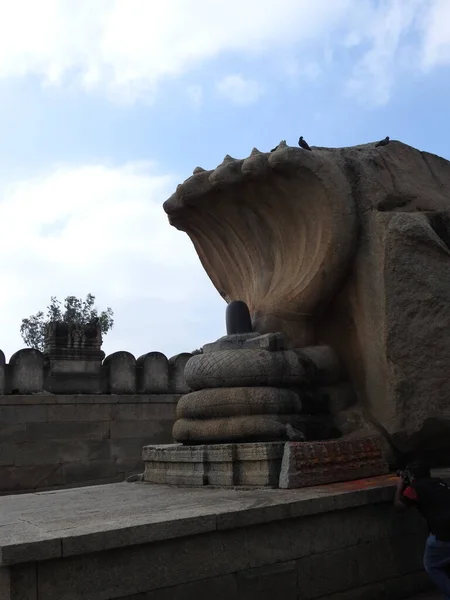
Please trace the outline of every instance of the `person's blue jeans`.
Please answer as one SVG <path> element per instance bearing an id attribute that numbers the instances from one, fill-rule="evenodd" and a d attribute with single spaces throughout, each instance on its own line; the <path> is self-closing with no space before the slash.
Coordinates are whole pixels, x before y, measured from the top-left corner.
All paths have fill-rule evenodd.
<path id="1" fill-rule="evenodd" d="M 447 570 L 450 565 L 450 542 L 436 540 L 435 536 L 430 534 L 427 540 L 423 561 L 426 572 L 447 600 L 450 600 L 450 579 Z"/>

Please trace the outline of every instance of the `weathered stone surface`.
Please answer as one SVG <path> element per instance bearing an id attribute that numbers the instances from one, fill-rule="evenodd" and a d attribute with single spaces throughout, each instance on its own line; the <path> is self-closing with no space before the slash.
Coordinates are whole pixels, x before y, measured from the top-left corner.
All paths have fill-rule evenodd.
<path id="1" fill-rule="evenodd" d="M 101 349 L 102 341 L 102 334 L 100 325 L 94 323 L 81 326 L 77 324 L 70 324 L 63 322 L 51 322 L 47 330 L 44 354 L 46 366 L 45 377 L 45 388 L 54 393 L 102 393 L 102 364 L 105 354 Z"/>
<path id="2" fill-rule="evenodd" d="M 168 419 L 173 420 L 175 412 L 175 407 L 174 403 L 164 403 L 160 404 L 156 402 L 148 402 L 146 403 L 120 403 L 111 407 L 111 416 L 114 421 L 125 421 L 150 420 L 154 419 L 155 421 Z"/>
<path id="3" fill-rule="evenodd" d="M 118 459 L 115 461 L 117 469 L 117 476 L 119 481 L 123 481 L 130 473 L 139 473 L 142 481 L 143 464 L 140 455 L 139 457 Z"/>
<path id="4" fill-rule="evenodd" d="M 333 416 L 335 424 L 345 438 L 370 437 L 381 433 L 373 426 L 369 423 L 365 417 L 361 406 L 355 406 L 336 412 Z"/>
<path id="5" fill-rule="evenodd" d="M 49 440 L 25 443 L 18 445 L 15 452 L 14 463 L 16 466 L 47 465 L 60 464 L 79 461 L 88 461 L 109 458 L 111 450 L 110 445 L 110 440 L 102 440 L 80 439 Z"/>
<path id="6" fill-rule="evenodd" d="M 44 405 L 39 405 L 35 400 L 34 405 L 23 405 L 17 406 L 13 405 L 5 406 L 0 406 L 0 423 L 4 424 L 21 424 L 29 422 L 46 422 L 48 418 L 47 411 L 48 407 Z"/>
<path id="7" fill-rule="evenodd" d="M 288 389 L 268 387 L 237 387 L 229 388 L 204 389 L 182 396 L 177 405 L 177 418 L 198 419 L 205 419 L 262 414 L 293 414 L 301 412 L 302 404 L 298 394 Z"/>
<path id="8" fill-rule="evenodd" d="M 338 357 L 335 351 L 330 346 L 313 346 L 309 347 L 301 348 L 301 357 L 305 356 L 309 358 L 316 367 L 316 377 L 320 384 L 324 386 L 334 384 L 340 381 L 342 373 L 341 365 Z"/>
<path id="9" fill-rule="evenodd" d="M 193 356 L 189 353 L 182 353 L 169 358 L 169 382 L 170 392 L 180 394 L 188 393 L 190 390 L 185 377 L 185 369 L 187 364 Z"/>
<path id="10" fill-rule="evenodd" d="M 0 394 L 4 394 L 5 392 L 6 381 L 5 364 L 5 357 L 4 353 L 0 349 Z"/>
<path id="11" fill-rule="evenodd" d="M 0 498 L 0 559 L 3 569 L 0 573 L 0 591 L 20 590 L 25 596 L 12 596 L 11 600 L 62 600 L 70 593 L 71 600 L 190 600 L 216 598 L 226 600 L 325 598 L 336 600 L 377 600 L 381 598 L 400 598 L 423 589 L 423 568 L 420 561 L 427 529 L 416 514 L 392 516 L 392 498 L 396 478 L 385 476 L 375 480 L 328 486 L 305 490 L 237 489 L 195 489 L 139 484 L 120 484 Z"/>
<path id="12" fill-rule="evenodd" d="M 177 397 L 163 394 L 153 395 L 110 396 L 66 396 L 33 394 L 29 395 L 11 395 L 0 397 L 0 493 L 41 490 L 50 487 L 119 480 L 119 476 L 144 467 L 141 460 L 142 447 L 150 443 L 171 443 Z"/>
<path id="13" fill-rule="evenodd" d="M 93 323 L 84 325 L 62 322 L 51 322 L 48 326 L 46 334 L 44 355 L 52 361 L 55 360 L 68 360 L 83 361 L 88 360 L 93 362 L 104 359 L 104 353 L 101 349 L 102 341 L 101 325 Z"/>
<path id="14" fill-rule="evenodd" d="M 192 357 L 186 366 L 185 373 L 186 382 L 192 390 L 199 390 L 204 388 L 227 387 L 263 386 L 284 387 L 311 382 L 315 374 L 315 368 L 313 363 L 310 359 L 299 352 L 289 351 L 271 352 L 264 350 L 240 349 L 196 355 Z"/>
<path id="15" fill-rule="evenodd" d="M 238 574 L 239 590 L 240 591 L 239 600 L 273 600 L 278 597 L 282 596 L 283 600 L 298 600 L 297 587 L 297 566 L 295 561 L 291 561 L 259 568 L 247 570 Z"/>
<path id="16" fill-rule="evenodd" d="M 305 439 L 305 416 L 296 414 L 267 414 L 261 415 L 240 416 L 202 420 L 196 419 L 178 419 L 173 426 L 172 434 L 175 441 L 187 444 L 242 442 L 270 442 L 291 440 L 300 441 Z"/>
<path id="17" fill-rule="evenodd" d="M 137 359 L 138 375 L 138 393 L 156 393 L 163 394 L 168 392 L 169 388 L 169 363 L 167 357 L 163 354 L 159 352 L 151 352 L 142 356 Z"/>
<path id="18" fill-rule="evenodd" d="M 109 480 L 117 476 L 118 472 L 118 468 L 116 462 L 109 460 L 92 460 L 84 462 L 80 461 L 64 464 L 62 470 L 63 482 L 66 484 L 70 483 L 73 484 L 92 481 L 101 481 L 102 479 Z"/>
<path id="19" fill-rule="evenodd" d="M 16 492 L 24 490 L 31 491 L 48 487 L 63 485 L 62 466 L 58 463 L 51 463 L 51 464 L 27 466 L 10 466 L 0 467 L 0 488 L 2 492 Z"/>
<path id="20" fill-rule="evenodd" d="M 103 439 L 108 436 L 109 431 L 105 426 L 105 422 L 99 421 L 68 421 L 66 422 L 45 422 L 27 423 L 26 434 L 27 441 L 32 442 L 37 442 L 45 440 L 58 439 Z"/>
<path id="21" fill-rule="evenodd" d="M 147 436 L 147 439 L 157 443 L 163 443 L 172 439 L 173 418 L 162 418 L 158 419 L 111 421 L 109 428 L 109 436 L 113 439 L 121 439 L 141 437 Z"/>
<path id="22" fill-rule="evenodd" d="M 449 408 L 450 382 L 447 367 L 450 356 L 450 339 L 446 332 L 450 329 L 450 313 L 448 309 L 450 294 L 450 212 L 425 214 L 395 213 L 380 215 L 379 224 L 385 232 L 385 242 L 383 252 L 384 265 L 382 282 L 386 304 L 382 317 L 385 334 L 382 340 L 382 352 L 385 362 L 378 369 L 384 389 L 382 393 L 389 398 L 389 402 L 382 403 L 367 389 L 372 414 L 386 426 L 400 448 L 408 450 L 420 449 L 439 461 L 450 449 L 450 412 Z"/>
<path id="23" fill-rule="evenodd" d="M 189 447 L 177 444 L 157 446 L 144 446 L 142 455 L 145 466 L 144 481 L 154 483 L 177 485 L 198 486 L 208 485 L 229 487 L 234 486 L 240 486 L 277 487 L 283 453 L 284 443 L 268 443 L 236 444 L 212 444 Z"/>
<path id="24" fill-rule="evenodd" d="M 28 564 L 20 565 L 9 568 L 7 567 L 0 568 L 0 598 L 3 600 L 38 600 L 37 591 L 37 570 L 35 564 L 30 563 Z"/>
<path id="25" fill-rule="evenodd" d="M 118 600 L 198 600 L 202 599 L 227 600 L 240 600 L 238 584 L 237 578 L 235 574 L 230 574 L 219 576 L 185 583 L 173 586 L 161 588 L 142 594 L 130 596 L 122 597 Z"/>
<path id="26" fill-rule="evenodd" d="M 306 487 L 378 476 L 389 472 L 389 468 L 383 457 L 380 443 L 377 438 L 367 438 L 347 441 L 331 440 L 320 442 L 288 443 L 285 446 L 279 484 L 279 488 L 293 488 Z"/>
<path id="27" fill-rule="evenodd" d="M 450 417 L 448 412 L 450 340 L 446 333 L 450 325 L 450 162 L 393 140 L 388 146 L 376 147 L 374 143 L 348 148 L 315 148 L 312 153 L 280 144 L 273 153 L 254 153 L 243 161 L 232 161 L 212 171 L 196 174 L 181 185 L 164 206 L 171 223 L 189 235 L 210 278 L 226 301 L 243 300 L 249 306 L 254 330 L 261 333 L 284 332 L 288 348 L 301 348 L 319 343 L 333 347 L 342 364 L 344 378 L 348 378 L 356 391 L 360 408 L 383 424 L 401 449 L 423 454 L 437 462 L 450 449 Z M 362 436 L 367 425 L 361 422 Z"/>
<path id="28" fill-rule="evenodd" d="M 305 416 L 320 413 L 320 396 L 313 386 L 319 382 L 334 383 L 340 377 L 340 364 L 333 350 L 328 347 L 307 348 L 300 350 L 283 351 L 275 349 L 284 340 L 280 334 L 252 337 L 246 340 L 243 333 L 236 342 L 240 344 L 257 343 L 256 349 L 241 348 L 230 350 L 217 350 L 217 342 L 212 351 L 193 356 L 186 365 L 185 373 L 186 381 L 193 391 L 180 399 L 177 412 L 177 420 L 173 429 L 174 440 L 187 444 L 224 443 L 228 442 L 299 441 L 306 439 L 326 439 L 340 434 L 326 414 L 321 424 L 319 416 L 312 418 Z M 306 400 L 306 409 L 302 411 L 300 396 Z M 322 401 L 324 413 L 330 413 L 327 404 Z M 306 413 L 302 418 L 298 416 L 301 412 Z"/>
<path id="29" fill-rule="evenodd" d="M 244 347 L 251 349 L 260 349 L 272 351 L 285 350 L 285 341 L 284 334 L 280 333 L 269 333 L 267 334 L 259 335 L 249 339 L 245 342 Z"/>
<path id="30" fill-rule="evenodd" d="M 71 404 L 54 404 L 46 408 L 47 420 L 51 422 L 88 421 L 109 421 L 112 417 L 112 413 L 116 408 L 116 404 L 97 404 L 87 407 L 83 405 Z"/>
<path id="31" fill-rule="evenodd" d="M 107 370 L 108 376 L 108 392 L 114 394 L 132 394 L 136 393 L 136 359 L 130 352 L 120 351 L 112 354 L 106 357 L 103 364 Z"/>
<path id="32" fill-rule="evenodd" d="M 324 386 L 319 387 L 318 394 L 322 402 L 325 404 L 325 408 L 332 414 L 340 413 L 356 403 L 357 397 L 352 385 L 347 382 L 342 382 L 334 385 Z"/>
<path id="33" fill-rule="evenodd" d="M 10 386 L 12 390 L 17 390 L 18 393 L 27 394 L 42 392 L 44 381 L 44 358 L 42 353 L 37 350 L 29 348 L 20 350 L 11 356 L 9 363 L 9 367 L 11 382 Z"/>
<path id="34" fill-rule="evenodd" d="M 220 351 L 225 350 L 233 350 L 243 348 L 250 339 L 262 337 L 258 333 L 252 332 L 254 333 L 246 333 L 227 335 L 220 338 L 214 342 L 205 344 L 202 349 L 203 349 L 203 353 L 208 353 Z"/>
<path id="35" fill-rule="evenodd" d="M 185 488 L 125 483 L 22 495 L 0 497 L 0 565 L 5 565 L 57 558 L 179 538 L 228 529 L 239 529 L 245 536 L 249 557 L 248 565 L 253 567 L 284 561 L 314 553 L 320 554 L 341 547 L 367 543 L 385 537 L 395 537 L 418 533 L 426 535 L 426 526 L 415 513 L 392 518 L 392 499 L 396 483 L 395 474 L 366 481 L 338 484 L 310 489 L 288 490 L 237 490 Z M 25 517 L 27 522 L 22 535 L 17 536 L 3 525 L 23 526 Z M 267 445 L 266 456 L 276 457 L 276 445 Z M 317 531 L 323 527 L 333 533 L 328 536 L 318 536 Z M 446 469 L 435 473 L 449 482 L 449 473 Z M 305 539 L 292 526 L 296 518 Z M 273 540 L 273 548 L 266 543 L 268 532 Z M 266 530 L 259 530 L 254 526 L 269 526 Z M 249 452 L 243 444 L 242 451 Z M 190 453 L 195 449 L 187 448 Z"/>
<path id="36" fill-rule="evenodd" d="M 196 175 L 179 187 L 173 197 L 164 204 L 172 224 L 186 231 L 195 242 L 197 250 L 213 282 L 227 300 L 241 299 L 250 307 L 254 329 L 261 332 L 284 331 L 289 323 L 289 336 L 295 340 L 294 346 L 301 347 L 314 343 L 310 314 L 315 307 L 334 292 L 354 251 L 357 231 L 357 216 L 350 186 L 344 173 L 323 152 L 305 153 L 300 149 L 280 146 L 278 150 L 262 158 L 253 156 L 239 164 L 239 177 L 220 184 L 220 190 L 207 177 L 215 177 L 215 171 Z M 198 215 L 197 228 L 192 225 L 190 205 Z M 249 179 L 245 176 L 255 169 L 255 176 Z M 189 194 L 191 204 L 183 203 Z M 207 197 L 214 193 L 214 203 Z"/>

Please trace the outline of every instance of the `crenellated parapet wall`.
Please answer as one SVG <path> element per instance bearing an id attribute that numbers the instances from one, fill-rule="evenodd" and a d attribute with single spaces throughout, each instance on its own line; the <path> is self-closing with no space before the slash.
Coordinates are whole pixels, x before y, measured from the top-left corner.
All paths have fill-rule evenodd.
<path id="1" fill-rule="evenodd" d="M 189 392 L 184 377 L 184 369 L 187 362 L 192 355 L 188 353 L 182 353 L 169 358 L 159 352 L 149 352 L 136 359 L 133 354 L 125 351 L 116 352 L 108 356 L 102 361 L 85 359 L 69 360 L 62 358 L 55 358 L 37 350 L 28 348 L 20 350 L 12 355 L 7 364 L 4 353 L 0 350 L 0 394 L 18 394 L 22 395 L 47 393 L 58 394 L 181 394 Z"/>
<path id="2" fill-rule="evenodd" d="M 178 399 L 189 390 L 184 377 L 184 368 L 192 354 L 184 353 L 168 358 L 160 352 L 149 352 L 136 359 L 130 352 L 120 351 L 105 357 L 94 334 L 83 347 L 83 337 L 60 329 L 54 344 L 47 344 L 44 352 L 29 348 L 17 351 L 6 363 L 4 353 L 0 350 L 0 494 L 122 481 L 128 476 L 143 471 L 142 449 L 144 445 L 173 442 L 172 431 Z"/>

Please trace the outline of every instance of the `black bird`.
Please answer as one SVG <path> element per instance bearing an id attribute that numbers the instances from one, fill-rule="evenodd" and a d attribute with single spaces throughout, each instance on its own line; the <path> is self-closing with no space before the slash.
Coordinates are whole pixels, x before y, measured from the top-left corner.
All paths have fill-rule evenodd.
<path id="1" fill-rule="evenodd" d="M 300 136 L 298 143 L 300 147 L 306 150 L 311 151 L 312 151 L 310 147 L 307 142 L 303 139 L 303 136 Z"/>
<path id="2" fill-rule="evenodd" d="M 387 137 L 380 141 L 375 144 L 375 147 L 379 147 L 388 145 L 390 143 L 390 139 L 389 136 L 385 136 Z"/>

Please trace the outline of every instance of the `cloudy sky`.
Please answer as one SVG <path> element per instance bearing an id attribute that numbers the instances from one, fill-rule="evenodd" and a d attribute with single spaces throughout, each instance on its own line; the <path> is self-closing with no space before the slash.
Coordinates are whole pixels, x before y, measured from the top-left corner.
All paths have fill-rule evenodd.
<path id="1" fill-rule="evenodd" d="M 197 165 L 212 169 L 228 154 L 245 158 L 254 146 L 267 151 L 283 138 L 295 146 L 300 133 L 313 145 L 346 146 L 389 136 L 450 159 L 450 0 L 205 0 L 0 0 L 0 209 L 1 245 L 0 346 L 8 357 L 22 346 L 19 330 L 21 319 L 46 307 L 51 296 L 96 294 L 99 309 L 111 306 L 115 312 L 115 327 L 105 339 L 104 351 L 128 350 L 137 356 L 156 349 L 170 355 L 191 350 L 224 334 L 224 303 L 204 273 L 187 236 L 169 226 L 161 204 Z"/>

